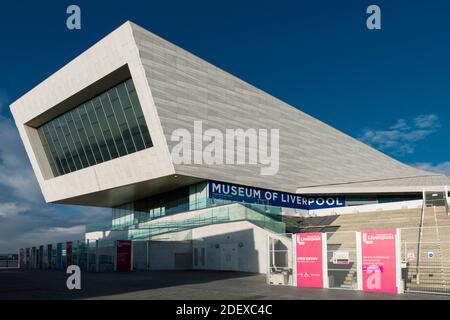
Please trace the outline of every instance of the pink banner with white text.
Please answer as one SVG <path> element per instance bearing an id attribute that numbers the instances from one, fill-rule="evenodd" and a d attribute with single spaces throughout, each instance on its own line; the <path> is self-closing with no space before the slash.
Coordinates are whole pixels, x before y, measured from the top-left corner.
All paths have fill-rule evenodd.
<path id="1" fill-rule="evenodd" d="M 322 256 L 322 233 L 301 233 L 296 235 L 296 251 L 297 287 L 310 287 L 323 288 Z"/>
<path id="2" fill-rule="evenodd" d="M 116 256 L 117 266 L 116 268 L 117 272 L 127 272 L 131 271 L 132 261 L 132 241 L 130 240 L 118 240 L 117 243 L 117 251 Z"/>
<path id="3" fill-rule="evenodd" d="M 361 232 L 362 270 L 363 291 L 372 292 L 397 293 L 397 287 L 396 242 L 397 241 L 395 228 L 394 230 L 373 230 Z"/>

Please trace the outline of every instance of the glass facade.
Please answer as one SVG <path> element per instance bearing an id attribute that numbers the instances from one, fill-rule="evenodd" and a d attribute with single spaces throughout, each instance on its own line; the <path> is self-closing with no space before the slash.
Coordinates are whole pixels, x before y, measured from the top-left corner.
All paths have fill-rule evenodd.
<path id="1" fill-rule="evenodd" d="M 112 213 L 113 217 L 112 222 L 112 227 L 119 227 L 128 226 L 147 221 L 168 215 L 189 211 L 189 187 L 184 187 L 172 191 L 125 204 L 112 208 Z"/>
<path id="2" fill-rule="evenodd" d="M 206 208 L 219 207 L 225 205 L 234 203 L 234 201 L 221 199 L 208 198 L 208 181 L 195 184 L 128 203 L 112 208 L 112 225 L 91 225 L 86 228 L 86 232 L 115 229 L 116 230 L 127 228 L 133 229 L 138 225 L 142 225 L 146 223 L 167 216 Z M 282 214 L 282 208 L 264 205 L 240 203 L 247 217 L 251 217 L 254 220 L 261 216 L 277 223 L 281 222 Z M 159 232 L 172 222 L 164 222 L 153 232 Z M 182 223 L 174 223 L 180 227 L 182 225 L 192 223 L 189 219 Z M 148 230 L 144 230 L 142 233 L 148 235 Z M 239 209 L 230 209 L 235 213 Z M 140 230 L 134 230 L 133 232 L 141 232 Z M 197 223 L 197 217 L 193 221 Z"/>
<path id="3" fill-rule="evenodd" d="M 136 92 L 133 81 L 129 79 L 50 121 L 38 128 L 40 138 L 54 176 L 59 176 L 148 148 L 153 146 L 152 142 Z"/>

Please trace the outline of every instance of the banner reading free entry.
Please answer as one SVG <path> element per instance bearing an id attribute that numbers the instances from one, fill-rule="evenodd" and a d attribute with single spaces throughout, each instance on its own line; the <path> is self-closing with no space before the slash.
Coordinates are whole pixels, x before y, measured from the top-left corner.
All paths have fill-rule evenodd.
<path id="1" fill-rule="evenodd" d="M 297 280 L 297 287 L 309 287 L 322 288 L 323 286 L 322 252 L 322 233 L 301 233 L 296 235 L 296 266 L 297 272 L 296 276 Z"/>

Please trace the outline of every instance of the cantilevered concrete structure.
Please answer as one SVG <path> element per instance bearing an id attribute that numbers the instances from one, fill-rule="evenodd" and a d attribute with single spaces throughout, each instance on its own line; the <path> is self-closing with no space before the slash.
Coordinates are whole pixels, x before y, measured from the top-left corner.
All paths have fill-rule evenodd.
<path id="1" fill-rule="evenodd" d="M 420 192 L 425 188 L 442 190 L 450 184 L 449 178 L 443 175 L 422 171 L 403 164 L 289 105 L 140 27 L 131 22 L 127 22 L 62 68 L 11 105 L 11 110 L 40 186 L 47 202 L 101 206 L 111 207 L 205 180 L 213 180 L 301 194 L 330 194 Z M 134 84 L 153 146 L 93 165 L 83 166 L 68 173 L 54 175 L 37 128 L 130 78 Z M 171 133 L 178 128 L 185 128 L 193 132 L 194 121 L 202 120 L 204 129 L 215 128 L 224 131 L 229 128 L 279 129 L 280 139 L 279 172 L 272 176 L 261 176 L 260 171 L 261 165 L 228 165 L 176 164 L 172 161 L 170 151 L 177 142 L 171 141 Z"/>

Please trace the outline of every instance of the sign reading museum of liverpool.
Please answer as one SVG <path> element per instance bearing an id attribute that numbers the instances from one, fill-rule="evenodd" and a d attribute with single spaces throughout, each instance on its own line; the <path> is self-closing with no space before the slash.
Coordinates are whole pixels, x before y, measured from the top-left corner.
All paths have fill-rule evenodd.
<path id="1" fill-rule="evenodd" d="M 213 181 L 209 181 L 209 196 L 210 198 L 257 204 L 264 204 L 273 206 L 298 209 L 309 210 L 321 209 L 339 207 L 345 207 L 345 197 L 308 197 L 300 195 L 252 187 Z"/>

